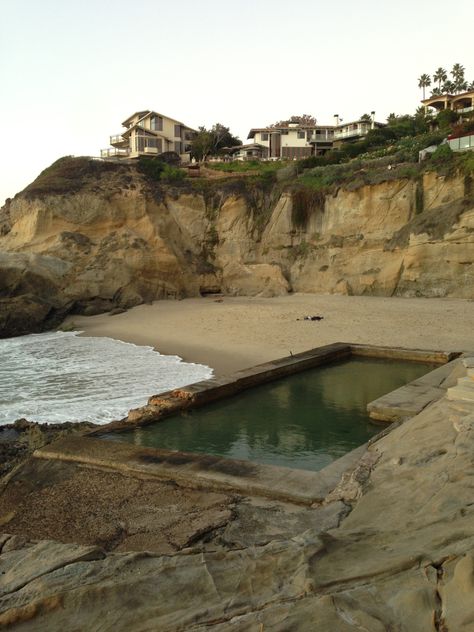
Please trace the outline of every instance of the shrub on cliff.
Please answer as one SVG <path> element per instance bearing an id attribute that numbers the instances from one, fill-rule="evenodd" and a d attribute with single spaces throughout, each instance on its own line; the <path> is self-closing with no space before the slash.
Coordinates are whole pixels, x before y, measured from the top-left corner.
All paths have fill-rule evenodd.
<path id="1" fill-rule="evenodd" d="M 184 171 L 166 162 L 160 156 L 151 158 L 145 157 L 141 157 L 139 158 L 137 167 L 139 171 L 143 173 L 146 177 L 155 182 L 163 182 L 176 184 L 184 179 L 185 175 Z"/>
<path id="2" fill-rule="evenodd" d="M 32 197 L 37 196 L 72 193 L 76 192 L 83 188 L 87 183 L 94 182 L 105 173 L 121 170 L 128 170 L 128 166 L 92 159 L 89 157 L 81 157 L 65 156 L 56 161 L 40 173 L 38 177 L 21 192 L 27 197 Z"/>

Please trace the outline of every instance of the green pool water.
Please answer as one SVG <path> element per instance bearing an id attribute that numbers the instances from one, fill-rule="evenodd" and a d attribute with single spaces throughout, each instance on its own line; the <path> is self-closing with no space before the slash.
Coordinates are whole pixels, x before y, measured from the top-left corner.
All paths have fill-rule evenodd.
<path id="1" fill-rule="evenodd" d="M 411 381 L 433 369 L 435 365 L 411 362 L 353 358 L 347 361 L 338 362 L 313 369 L 244 391 L 239 394 L 170 418 L 152 425 L 125 433 L 104 435 L 104 438 L 130 442 L 142 446 L 219 455 L 229 458 L 249 460 L 260 463 L 310 470 L 319 470 L 366 441 L 385 426 L 371 422 L 366 411 L 367 403 Z"/>

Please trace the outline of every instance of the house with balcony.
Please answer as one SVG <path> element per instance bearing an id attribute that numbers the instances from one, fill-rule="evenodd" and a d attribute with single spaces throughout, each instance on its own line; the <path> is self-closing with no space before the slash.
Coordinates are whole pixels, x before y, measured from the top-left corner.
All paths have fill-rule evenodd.
<path id="1" fill-rule="evenodd" d="M 449 94 L 435 95 L 427 99 L 421 101 L 425 109 L 425 113 L 436 115 L 441 111 L 446 109 L 450 109 L 460 116 L 460 118 L 464 118 L 467 116 L 473 116 L 470 113 L 474 111 L 474 90 L 470 90 L 465 92 L 453 95 Z"/>
<path id="2" fill-rule="evenodd" d="M 101 150 L 101 157 L 105 159 L 133 159 L 142 156 L 152 156 L 171 151 L 177 153 L 183 161 L 189 161 L 190 157 L 191 143 L 196 131 L 181 122 L 154 111 L 145 110 L 136 112 L 126 119 L 122 124 L 125 130 L 110 137 L 111 148 Z"/>
<path id="3" fill-rule="evenodd" d="M 340 118 L 338 114 L 334 114 L 334 147 L 337 148 L 348 142 L 355 142 L 362 139 L 373 129 L 385 127 L 385 123 L 375 121 L 375 113 L 373 110 L 370 115 L 370 119 L 367 118 L 363 118 L 345 123 Z"/>
<path id="4" fill-rule="evenodd" d="M 254 144 L 264 148 L 262 152 L 263 157 L 269 159 L 280 159 L 284 160 L 301 159 L 312 155 L 325 153 L 332 147 L 333 137 L 333 126 L 310 126 L 297 123 L 289 123 L 284 125 L 276 127 L 252 128 L 248 135 L 248 139 L 252 139 Z"/>
<path id="5" fill-rule="evenodd" d="M 229 148 L 228 152 L 228 156 L 233 160 L 243 161 L 254 160 L 265 160 L 268 156 L 268 149 L 262 145 L 255 143 L 250 144 L 240 145 L 233 147 Z"/>

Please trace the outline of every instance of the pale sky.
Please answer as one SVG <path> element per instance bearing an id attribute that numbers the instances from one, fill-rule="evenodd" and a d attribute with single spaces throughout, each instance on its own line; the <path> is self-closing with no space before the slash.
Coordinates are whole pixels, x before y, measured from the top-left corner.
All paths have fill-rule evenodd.
<path id="1" fill-rule="evenodd" d="M 332 3 L 319 0 L 181 0 L 176 2 L 153 0 L 0 0 L 0 105 L 2 116 L 2 150 L 0 154 L 0 204 L 26 186 L 41 170 L 63 155 L 100 155 L 100 149 L 109 146 L 109 135 L 121 132 L 121 122 L 136 110 L 151 109 L 180 120 L 192 127 L 220 122 L 245 141 L 249 129 L 302 113 L 315 115 L 320 124 L 331 123 L 336 112 L 347 122 L 375 109 L 377 120 L 385 121 L 389 113 L 414 113 L 422 96 L 416 82 L 421 73 L 433 74 L 439 65 L 449 69 L 457 62 L 466 67 L 466 79 L 474 81 L 474 51 L 472 36 L 474 4 L 471 0 L 457 0 L 452 5 L 443 0 L 341 0 Z"/>

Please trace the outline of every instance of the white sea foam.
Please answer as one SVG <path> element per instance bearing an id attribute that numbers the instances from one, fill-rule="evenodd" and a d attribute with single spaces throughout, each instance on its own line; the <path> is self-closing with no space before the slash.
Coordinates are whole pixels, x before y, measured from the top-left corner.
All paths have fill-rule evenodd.
<path id="1" fill-rule="evenodd" d="M 51 332 L 0 340 L 0 424 L 10 423 L 19 418 L 40 422 L 88 421 L 104 423 L 123 417 L 132 408 L 146 404 L 149 396 L 211 377 L 212 369 L 203 365 L 186 363 L 176 356 L 161 355 L 151 347 L 139 346 L 104 337 L 88 337 L 78 336 L 78 332 Z"/>

